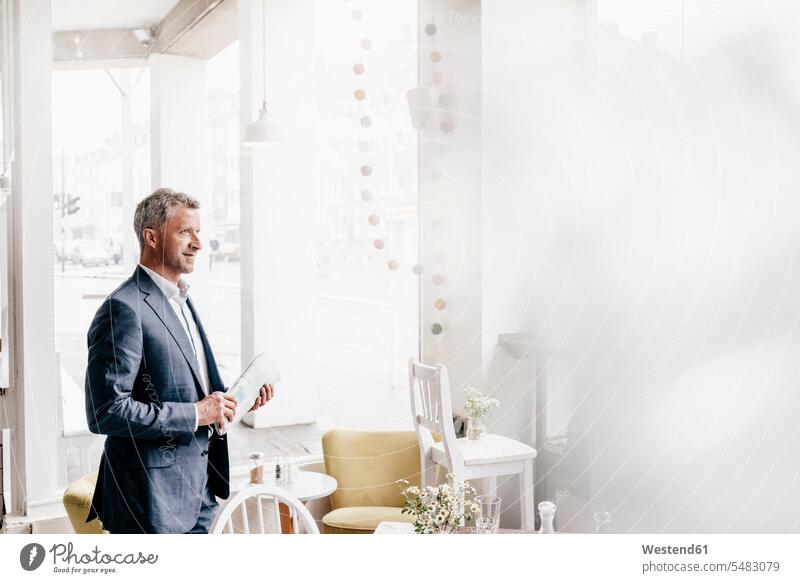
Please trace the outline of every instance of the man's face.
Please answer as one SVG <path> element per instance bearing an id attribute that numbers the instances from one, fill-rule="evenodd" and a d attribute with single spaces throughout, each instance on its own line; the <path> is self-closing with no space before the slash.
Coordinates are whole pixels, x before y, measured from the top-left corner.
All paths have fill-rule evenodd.
<path id="1" fill-rule="evenodd" d="M 161 248 L 156 250 L 165 268 L 177 274 L 187 274 L 193 272 L 197 253 L 203 247 L 199 238 L 200 225 L 199 210 L 182 207 L 175 208 L 172 218 L 157 232 L 157 243 Z"/>

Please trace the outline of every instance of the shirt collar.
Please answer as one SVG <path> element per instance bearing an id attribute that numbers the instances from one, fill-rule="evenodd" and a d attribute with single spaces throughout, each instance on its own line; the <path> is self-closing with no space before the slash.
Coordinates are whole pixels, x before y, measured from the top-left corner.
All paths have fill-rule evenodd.
<path id="1" fill-rule="evenodd" d="M 174 299 L 182 303 L 185 302 L 188 296 L 189 285 L 181 278 L 176 285 L 146 266 L 139 263 L 139 266 L 146 271 L 168 299 Z"/>

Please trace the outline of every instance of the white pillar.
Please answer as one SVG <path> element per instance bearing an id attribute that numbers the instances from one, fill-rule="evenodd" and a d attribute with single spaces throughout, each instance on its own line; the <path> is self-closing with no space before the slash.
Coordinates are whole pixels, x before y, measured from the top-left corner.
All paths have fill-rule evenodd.
<path id="1" fill-rule="evenodd" d="M 12 477 L 13 513 L 33 518 L 47 515 L 59 507 L 66 476 L 57 473 L 60 429 L 57 412 L 53 304 L 53 220 L 51 118 L 51 13 L 49 0 L 34 3 L 21 1 L 14 3 L 15 14 L 14 105 L 15 118 L 13 180 L 11 203 L 12 247 L 8 252 L 11 264 L 10 301 L 12 361 L 7 409 L 13 411 L 7 420 L 12 433 Z"/>
<path id="2" fill-rule="evenodd" d="M 318 203 L 318 188 L 314 142 L 303 138 L 314 135 L 317 110 L 314 69 L 314 46 L 306 33 L 313 28 L 308 2 L 269 1 L 267 62 L 268 66 L 268 105 L 275 121 L 287 134 L 287 145 L 253 149 L 243 146 L 241 164 L 242 356 L 244 365 L 255 353 L 265 352 L 274 358 L 281 372 L 281 381 L 277 389 L 280 397 L 244 420 L 260 428 L 316 421 L 316 401 L 312 373 L 316 342 L 313 253 Z M 242 129 L 257 118 L 262 99 L 263 51 L 262 46 L 262 1 L 242 0 L 239 4 L 240 73 L 240 112 Z"/>
<path id="3" fill-rule="evenodd" d="M 211 190 L 212 181 L 207 103 L 206 60 L 165 54 L 157 54 L 149 56 L 151 96 L 151 184 L 153 189 L 168 187 L 188 194 L 198 199 L 201 205 L 201 218 L 203 229 L 203 240 L 206 246 L 202 253 L 205 258 L 211 249 L 207 246 L 213 223 L 213 212 Z M 197 262 L 194 273 L 188 279 L 192 287 L 192 295 L 201 307 L 209 290 L 210 276 L 207 259 Z"/>

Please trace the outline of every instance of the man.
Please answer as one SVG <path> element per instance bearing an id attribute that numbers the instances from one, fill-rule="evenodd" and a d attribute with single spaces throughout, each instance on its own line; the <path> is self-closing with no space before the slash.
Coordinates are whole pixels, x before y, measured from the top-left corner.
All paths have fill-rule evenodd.
<path id="1" fill-rule="evenodd" d="M 229 464 L 226 438 L 209 429 L 215 422 L 222 426 L 235 415 L 236 400 L 226 393 L 207 336 L 181 275 L 193 272 L 197 254 L 201 249 L 198 201 L 187 195 L 162 187 L 137 204 L 133 223 L 141 248 L 140 263 L 132 275 L 106 299 L 97 312 L 88 333 L 89 356 L 86 377 L 86 409 L 89 428 L 95 433 L 107 435 L 88 521 L 97 516 L 111 533 L 207 533 L 218 506 L 215 497 L 229 497 Z M 261 407 L 273 397 L 273 386 L 264 384 L 251 410 Z"/>

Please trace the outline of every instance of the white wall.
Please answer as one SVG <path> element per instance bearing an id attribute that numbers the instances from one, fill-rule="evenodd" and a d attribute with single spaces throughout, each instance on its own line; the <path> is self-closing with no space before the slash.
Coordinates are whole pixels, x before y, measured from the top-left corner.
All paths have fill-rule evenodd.
<path id="1" fill-rule="evenodd" d="M 547 437 L 566 436 L 566 442 L 539 447 L 538 492 L 559 503 L 558 526 L 566 531 L 592 530 L 592 513 L 605 509 L 613 514 L 615 532 L 800 532 L 800 435 L 797 429 L 800 334 L 798 330 L 800 238 L 797 190 L 800 185 L 798 116 L 800 104 L 793 57 L 798 51 L 787 22 L 796 21 L 797 9 L 787 2 L 739 2 L 712 12 L 689 0 L 683 21 L 680 0 L 653 3 L 537 1 L 483 2 L 483 350 L 486 386 L 504 402 L 492 430 L 531 436 L 532 388 L 540 364 L 513 360 L 496 346 L 498 333 L 531 333 L 540 354 L 550 354 L 543 416 Z"/>

